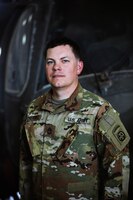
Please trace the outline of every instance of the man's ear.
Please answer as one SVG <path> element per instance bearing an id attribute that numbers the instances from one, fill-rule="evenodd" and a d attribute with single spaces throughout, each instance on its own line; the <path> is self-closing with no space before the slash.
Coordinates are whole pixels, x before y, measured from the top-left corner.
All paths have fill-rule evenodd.
<path id="1" fill-rule="evenodd" d="M 77 75 L 80 75 L 83 69 L 84 63 L 83 65 L 83 61 L 79 60 L 77 64 Z"/>

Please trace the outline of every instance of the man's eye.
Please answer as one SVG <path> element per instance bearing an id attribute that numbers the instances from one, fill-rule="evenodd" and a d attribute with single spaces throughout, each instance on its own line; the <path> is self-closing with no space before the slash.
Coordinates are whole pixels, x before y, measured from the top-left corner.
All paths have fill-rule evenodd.
<path id="1" fill-rule="evenodd" d="M 49 60 L 47 61 L 47 65 L 51 65 L 55 63 L 53 62 L 55 61 Z"/>
<path id="2" fill-rule="evenodd" d="M 61 61 L 64 63 L 66 63 L 70 61 L 66 59 Z"/>

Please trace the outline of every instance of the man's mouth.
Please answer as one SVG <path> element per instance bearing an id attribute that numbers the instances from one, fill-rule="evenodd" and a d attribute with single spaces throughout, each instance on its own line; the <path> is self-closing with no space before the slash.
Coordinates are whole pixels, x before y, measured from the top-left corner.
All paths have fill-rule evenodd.
<path id="1" fill-rule="evenodd" d="M 53 78 L 57 78 L 66 77 L 64 75 L 56 74 L 58 75 L 53 75 Z"/>

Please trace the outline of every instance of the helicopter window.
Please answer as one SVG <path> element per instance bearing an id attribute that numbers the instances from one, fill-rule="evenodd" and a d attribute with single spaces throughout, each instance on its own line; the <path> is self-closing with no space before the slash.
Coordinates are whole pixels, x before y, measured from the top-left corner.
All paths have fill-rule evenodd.
<path id="1" fill-rule="evenodd" d="M 5 88 L 6 92 L 19 96 L 21 96 L 25 89 L 28 82 L 28 80 L 31 68 L 31 59 L 33 47 L 33 39 L 35 30 L 33 20 L 34 11 L 33 7 L 30 7 L 23 12 L 18 21 L 12 36 L 9 47 L 8 54 L 7 58 L 6 71 Z"/>

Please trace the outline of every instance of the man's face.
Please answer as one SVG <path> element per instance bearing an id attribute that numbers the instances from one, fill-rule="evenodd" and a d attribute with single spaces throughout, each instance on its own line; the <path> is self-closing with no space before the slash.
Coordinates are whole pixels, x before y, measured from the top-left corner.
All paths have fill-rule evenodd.
<path id="1" fill-rule="evenodd" d="M 47 50 L 46 63 L 46 72 L 47 78 L 49 82 L 53 87 L 58 88 L 62 88 L 67 87 L 74 88 L 77 84 L 78 80 L 78 76 L 81 72 L 83 68 L 83 62 L 76 58 L 70 46 L 68 45 L 61 45 L 53 48 L 51 48 Z"/>

